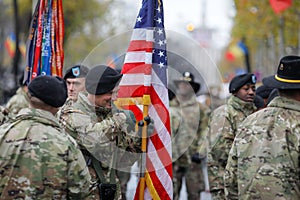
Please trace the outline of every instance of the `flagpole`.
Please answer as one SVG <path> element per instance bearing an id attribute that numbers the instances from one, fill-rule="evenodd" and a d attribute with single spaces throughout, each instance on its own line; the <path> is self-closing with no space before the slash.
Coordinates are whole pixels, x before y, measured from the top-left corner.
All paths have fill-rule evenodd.
<path id="1" fill-rule="evenodd" d="M 144 200 L 145 180 L 146 163 L 147 143 L 147 123 L 144 121 L 144 125 L 142 131 L 142 144 L 141 148 L 142 152 L 141 159 L 140 178 L 140 185 L 139 200 Z M 151 102 L 150 95 L 143 94 L 143 116 L 145 120 L 146 115 L 147 116 L 148 116 L 148 112 L 149 106 Z M 148 12 L 148 17 L 151 17 L 149 18 L 154 19 L 154 17 L 155 9 L 149 9 Z M 152 3 L 152 8 L 155 8 L 156 0 L 149 2 Z M 153 20 L 151 20 L 152 22 L 151 28 L 154 28 L 154 24 Z M 160 0 L 157 1 L 160 3 Z"/>
<path id="2" fill-rule="evenodd" d="M 147 124 L 144 119 L 144 121 L 142 129 L 142 141 L 141 150 L 142 152 L 141 156 L 140 175 L 140 184 L 139 199 L 142 200 L 144 199 L 145 181 L 145 177 L 146 161 L 147 143 Z M 148 112 L 150 103 L 151 103 L 150 95 L 143 95 L 143 119 L 148 116 Z"/>

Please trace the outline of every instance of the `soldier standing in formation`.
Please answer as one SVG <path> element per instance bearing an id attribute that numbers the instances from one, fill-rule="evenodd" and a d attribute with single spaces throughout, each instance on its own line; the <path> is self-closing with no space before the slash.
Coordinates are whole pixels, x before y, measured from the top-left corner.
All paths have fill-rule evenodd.
<path id="1" fill-rule="evenodd" d="M 40 76 L 31 81 L 28 87 L 30 108 L 26 108 L 22 109 L 14 120 L 1 126 L 0 131 L 0 199 L 77 199 L 84 198 L 90 194 L 91 178 L 83 156 L 74 139 L 69 136 L 60 126 L 58 120 L 54 116 L 59 107 L 63 105 L 67 97 L 67 90 L 65 82 L 60 77 L 44 76 Z"/>
<path id="2" fill-rule="evenodd" d="M 211 115 L 207 134 L 208 138 L 212 137 L 213 139 L 209 139 L 209 143 L 212 145 L 208 152 L 208 170 L 210 189 L 213 199 L 217 199 L 224 200 L 225 197 L 224 192 L 224 183 L 223 178 L 225 167 L 227 162 L 228 154 L 232 145 L 237 129 L 238 125 L 249 115 L 253 113 L 256 109 L 253 102 L 255 95 L 255 91 L 256 77 L 252 74 L 249 73 L 245 74 L 239 75 L 233 78 L 229 85 L 229 92 L 233 94 L 230 96 L 226 105 L 223 105 L 213 111 Z"/>
<path id="3" fill-rule="evenodd" d="M 185 176 L 186 185 L 187 187 L 188 199 L 199 200 L 201 191 L 205 191 L 203 176 L 201 172 L 201 162 L 207 155 L 199 155 L 198 150 L 198 144 L 202 145 L 205 139 L 203 135 L 203 130 L 207 127 L 208 117 L 210 111 L 208 107 L 198 102 L 195 94 L 200 90 L 200 84 L 194 81 L 194 76 L 189 72 L 184 72 L 180 80 L 175 80 L 174 83 L 177 87 L 176 96 L 170 103 L 170 112 L 172 133 L 173 163 L 173 175 L 174 195 L 174 199 L 178 199 L 179 197 L 183 179 Z"/>
<path id="4" fill-rule="evenodd" d="M 237 132 L 236 137 L 229 155 L 224 178 L 225 182 L 225 193 L 227 199 L 262 199 L 266 200 L 273 199 L 300 199 L 300 170 L 299 166 L 300 160 L 300 126 L 299 122 L 300 116 L 300 56 L 285 56 L 280 61 L 276 75 L 270 76 L 263 79 L 263 84 L 269 87 L 277 88 L 280 96 L 273 99 L 266 108 L 247 117 L 241 124 Z"/>
<path id="5" fill-rule="evenodd" d="M 72 107 L 73 103 L 77 101 L 79 92 L 86 92 L 85 87 L 85 78 L 89 70 L 89 68 L 83 65 L 76 65 L 66 70 L 66 72 L 63 78 L 65 81 L 67 85 L 68 97 L 65 103 L 60 109 L 56 115 L 58 119 L 59 118 L 60 118 L 61 113 L 65 111 L 62 110 L 68 109 L 71 105 Z"/>
<path id="6" fill-rule="evenodd" d="M 118 89 L 117 85 L 122 76 L 119 72 L 105 65 L 100 65 L 91 69 L 87 75 L 85 83 L 87 94 L 79 93 L 77 102 L 71 107 L 67 109 L 61 114 L 60 121 L 64 128 L 72 137 L 76 139 L 86 159 L 93 180 L 98 182 L 100 187 L 94 193 L 92 199 L 108 199 L 104 197 L 100 198 L 99 191 L 104 183 L 112 184 L 110 189 L 116 190 L 115 199 L 121 199 L 120 184 L 116 177 L 112 177 L 115 173 L 115 167 L 111 164 L 116 164 L 115 159 L 118 159 L 117 163 L 119 163 L 130 166 L 137 160 L 137 153 L 141 152 L 141 138 L 136 135 L 135 128 L 135 120 L 134 116 L 122 111 L 117 110 L 113 114 L 112 101 L 116 100 L 116 96 Z M 116 152 L 118 152 L 118 156 L 115 156 Z"/>

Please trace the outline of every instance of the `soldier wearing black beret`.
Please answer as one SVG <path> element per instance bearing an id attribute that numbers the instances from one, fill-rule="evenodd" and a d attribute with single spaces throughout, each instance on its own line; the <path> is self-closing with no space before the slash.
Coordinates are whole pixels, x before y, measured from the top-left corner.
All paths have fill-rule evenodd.
<path id="1" fill-rule="evenodd" d="M 226 104 L 219 107 L 214 110 L 211 115 L 209 125 L 208 134 L 212 139 L 208 142 L 212 144 L 208 154 L 208 172 L 210 183 L 210 189 L 213 199 L 225 199 L 224 186 L 224 181 L 223 177 L 228 157 L 228 155 L 235 137 L 237 130 L 239 126 L 243 121 L 248 116 L 253 113 L 257 110 L 254 103 L 256 86 L 255 88 L 256 80 L 255 74 L 247 73 L 246 74 L 236 75 L 231 81 L 229 85 L 229 92 L 233 94 L 228 99 Z"/>
<path id="2" fill-rule="evenodd" d="M 68 90 L 68 101 L 67 99 L 68 104 L 72 104 L 72 103 L 77 101 L 79 91 L 80 92 L 84 92 L 85 90 L 85 78 L 88 72 L 89 72 L 89 68 L 83 65 L 75 65 L 67 70 L 63 78 L 66 81 Z"/>
<path id="3" fill-rule="evenodd" d="M 276 74 L 263 78 L 262 82 L 266 86 L 278 89 L 279 95 L 272 100 L 265 108 L 250 115 L 241 123 L 231 149 L 227 162 L 226 171 L 224 177 L 226 199 L 266 199 L 275 199 L 279 198 L 288 199 L 300 199 L 300 178 L 299 174 L 300 140 L 300 128 L 299 124 L 300 114 L 300 57 L 295 55 L 289 55 L 281 58 L 278 65 Z"/>
<path id="4" fill-rule="evenodd" d="M 129 112 L 114 109 L 112 103 L 115 99 L 118 91 L 118 84 L 122 76 L 117 70 L 105 65 L 98 65 L 90 69 L 86 77 L 85 85 L 87 94 L 81 92 L 78 96 L 78 100 L 68 109 L 63 111 L 60 117 L 60 121 L 70 135 L 74 137 L 80 146 L 87 160 L 88 166 L 94 182 L 103 183 L 107 183 L 107 180 L 112 180 L 117 186 L 115 193 L 116 199 L 121 198 L 120 183 L 118 179 L 109 176 L 116 173 L 111 165 L 114 156 L 117 160 L 118 167 L 125 168 L 132 165 L 137 159 L 138 154 L 132 154 L 133 152 L 137 153 L 141 151 L 141 139 L 135 131 L 135 120 Z M 93 193 L 91 199 L 108 199 L 104 197 L 99 196 L 104 194 L 100 186 Z M 116 158 L 114 153 L 117 146 L 120 150 Z M 98 169 L 102 171 L 103 175 L 100 174 Z M 111 184 L 112 188 L 116 185 Z"/>
<path id="5" fill-rule="evenodd" d="M 67 89 L 65 81 L 59 77 L 47 76 L 39 76 L 32 80 L 28 86 L 28 90 L 30 98 L 35 97 L 39 99 L 45 103 L 46 104 L 55 108 L 58 108 L 62 106 L 65 102 L 67 98 Z"/>

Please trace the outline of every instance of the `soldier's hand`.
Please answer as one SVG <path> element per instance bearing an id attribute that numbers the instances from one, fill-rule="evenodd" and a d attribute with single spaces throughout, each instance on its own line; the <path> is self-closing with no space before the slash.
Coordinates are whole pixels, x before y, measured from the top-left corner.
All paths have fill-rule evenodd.
<path id="1" fill-rule="evenodd" d="M 136 120 L 134 115 L 132 111 L 126 110 L 122 110 L 122 112 L 124 112 L 126 116 L 126 123 L 125 121 L 126 125 L 125 124 L 127 132 L 128 133 L 132 132 L 130 131 L 135 131 Z"/>
<path id="2" fill-rule="evenodd" d="M 121 112 L 117 112 L 119 113 L 114 113 L 112 117 L 116 123 L 116 126 L 120 128 L 123 126 L 126 121 L 126 117 L 125 113 Z"/>

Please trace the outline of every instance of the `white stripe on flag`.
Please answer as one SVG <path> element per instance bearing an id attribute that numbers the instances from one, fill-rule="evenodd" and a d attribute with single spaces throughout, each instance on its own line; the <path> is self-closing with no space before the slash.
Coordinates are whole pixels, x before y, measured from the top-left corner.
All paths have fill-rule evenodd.
<path id="1" fill-rule="evenodd" d="M 123 76 L 120 83 L 120 86 L 133 85 L 139 85 L 150 86 L 151 82 L 151 75 L 137 74 L 123 74 Z"/>
<path id="2" fill-rule="evenodd" d="M 167 150 L 171 158 L 172 156 L 171 137 L 164 123 L 160 120 L 160 116 L 158 114 L 156 110 L 153 106 L 150 106 L 149 109 L 149 115 L 154 121 L 155 128 L 160 139 L 164 145 Z"/>
<path id="3" fill-rule="evenodd" d="M 141 28 L 137 28 L 135 29 L 134 29 L 131 37 L 131 41 L 139 40 L 143 40 L 149 42 L 153 42 L 154 40 L 153 33 L 154 33 L 153 29 L 149 30 L 150 29 Z"/>
<path id="4" fill-rule="evenodd" d="M 143 51 L 138 51 L 136 52 L 127 52 L 125 58 L 124 63 L 139 63 L 152 64 L 152 53 L 150 53 Z"/>

